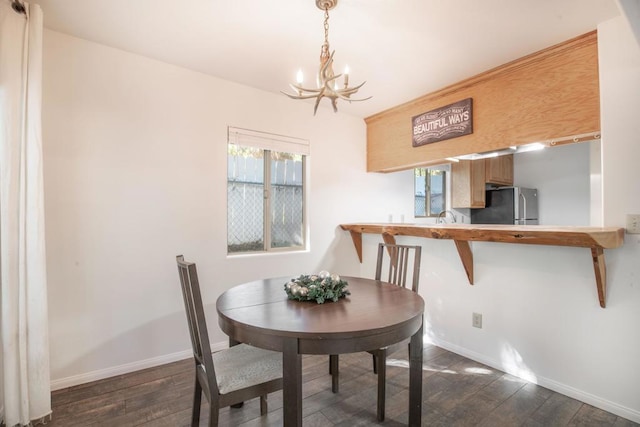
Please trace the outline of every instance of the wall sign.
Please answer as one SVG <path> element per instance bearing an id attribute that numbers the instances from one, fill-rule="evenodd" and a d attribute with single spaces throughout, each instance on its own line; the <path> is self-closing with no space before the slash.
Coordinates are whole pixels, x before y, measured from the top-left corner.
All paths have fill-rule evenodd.
<path id="1" fill-rule="evenodd" d="M 416 147 L 457 137 L 473 133 L 472 118 L 472 98 L 468 98 L 452 104 L 447 105 L 431 111 L 412 117 L 412 136 L 413 146 Z"/>

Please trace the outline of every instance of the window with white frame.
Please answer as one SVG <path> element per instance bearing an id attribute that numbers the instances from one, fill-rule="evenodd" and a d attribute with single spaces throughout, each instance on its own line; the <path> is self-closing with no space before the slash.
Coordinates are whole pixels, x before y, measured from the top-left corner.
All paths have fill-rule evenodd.
<path id="1" fill-rule="evenodd" d="M 447 211 L 447 177 L 449 169 L 449 165 L 436 166 L 414 169 L 414 189 L 415 211 L 414 213 L 416 217 L 436 217 L 442 212 Z"/>
<path id="2" fill-rule="evenodd" d="M 228 127 L 227 172 L 227 253 L 232 254 L 304 249 L 306 244 L 305 185 L 305 165 L 306 157 L 309 153 L 309 144 L 307 140 L 243 129 Z"/>

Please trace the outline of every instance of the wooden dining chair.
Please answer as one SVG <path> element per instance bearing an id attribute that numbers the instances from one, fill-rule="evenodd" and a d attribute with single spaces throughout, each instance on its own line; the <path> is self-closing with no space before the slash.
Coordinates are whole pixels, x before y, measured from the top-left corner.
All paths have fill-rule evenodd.
<path id="1" fill-rule="evenodd" d="M 380 243 L 378 247 L 375 280 L 384 281 L 407 289 L 408 285 L 413 292 L 418 292 L 421 260 L 421 246 Z M 386 357 L 407 343 L 403 341 L 390 346 L 379 349 L 368 350 L 368 353 L 372 354 L 373 364 L 373 371 L 378 375 L 378 388 L 377 419 L 382 422 L 385 417 L 386 379 Z M 332 392 L 337 393 L 339 389 L 339 355 L 330 355 L 330 369 L 332 377 Z M 389 257 L 384 257 L 386 252 Z M 383 271 L 387 272 L 384 276 Z"/>
<path id="2" fill-rule="evenodd" d="M 239 344 L 212 354 L 208 334 L 195 263 L 185 262 L 183 256 L 179 254 L 176 258 L 193 351 L 195 366 L 195 385 L 191 427 L 199 426 L 200 409 L 203 391 L 209 405 L 209 426 L 218 426 L 219 409 L 228 406 L 235 405 L 260 396 L 260 411 L 262 416 L 267 413 L 267 394 L 282 389 L 282 353 L 262 349 L 243 344 Z"/>

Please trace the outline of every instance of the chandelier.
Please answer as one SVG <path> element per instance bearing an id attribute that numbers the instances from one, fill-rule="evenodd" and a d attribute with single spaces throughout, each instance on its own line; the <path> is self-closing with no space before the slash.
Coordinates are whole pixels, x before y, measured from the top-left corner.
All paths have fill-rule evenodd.
<path id="1" fill-rule="evenodd" d="M 333 9 L 337 4 L 338 0 L 316 0 L 316 4 L 319 9 L 324 10 L 324 42 L 321 47 L 320 56 L 320 65 L 317 80 L 317 88 L 306 88 L 302 86 L 303 78 L 302 70 L 298 71 L 296 80 L 298 84 L 290 84 L 290 86 L 297 94 L 282 93 L 292 99 L 311 99 L 316 98 L 314 109 L 314 116 L 320 102 L 323 97 L 330 99 L 334 112 L 337 112 L 337 100 L 342 99 L 348 101 L 365 101 L 372 97 L 361 99 L 352 99 L 351 95 L 355 94 L 366 82 L 366 81 L 357 86 L 349 87 L 349 71 L 346 67 L 344 73 L 336 75 L 333 70 L 333 59 L 335 51 L 330 53 L 328 37 L 329 31 L 329 10 Z M 343 83 L 342 88 L 337 80 L 343 76 Z"/>

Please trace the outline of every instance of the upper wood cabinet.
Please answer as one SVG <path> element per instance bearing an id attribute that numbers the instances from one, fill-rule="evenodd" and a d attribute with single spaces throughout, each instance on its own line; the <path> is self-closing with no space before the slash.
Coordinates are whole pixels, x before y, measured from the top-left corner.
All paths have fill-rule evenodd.
<path id="1" fill-rule="evenodd" d="M 481 208 L 485 207 L 485 160 L 462 160 L 451 164 L 452 194 L 452 208 Z"/>
<path id="2" fill-rule="evenodd" d="M 492 184 L 509 186 L 513 185 L 513 155 L 505 155 L 501 156 L 495 157 L 485 159 L 485 182 Z"/>

